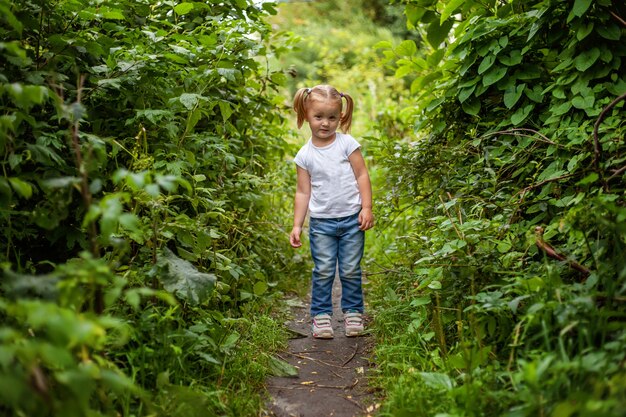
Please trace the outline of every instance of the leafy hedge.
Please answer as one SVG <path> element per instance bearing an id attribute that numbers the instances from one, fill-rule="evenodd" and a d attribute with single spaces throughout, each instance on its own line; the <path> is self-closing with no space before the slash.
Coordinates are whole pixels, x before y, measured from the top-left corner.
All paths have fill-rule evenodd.
<path id="1" fill-rule="evenodd" d="M 212 409 L 217 413 L 240 415 L 252 409 L 221 393 L 224 386 L 251 392 L 276 361 L 270 355 L 282 337 L 272 323 L 254 317 L 289 266 L 283 238 L 277 239 L 285 212 L 283 202 L 271 199 L 272 170 L 281 164 L 285 149 L 283 121 L 275 108 L 283 101 L 274 90 L 284 79 L 283 73 L 266 71 L 266 60 L 284 50 L 284 39 L 274 37 L 264 19 L 274 8 L 244 0 L 213 2 L 181 2 L 65 0 L 56 2 L 0 0 L 0 147 L 3 174 L 0 178 L 0 260 L 4 272 L 0 301 L 0 410 L 11 415 L 192 415 Z"/>
<path id="2" fill-rule="evenodd" d="M 408 25 L 422 35 L 421 40 L 379 44 L 396 76 L 405 79 L 414 103 L 382 118 L 379 157 L 386 169 L 385 226 L 395 225 L 399 236 L 384 235 L 377 245 L 384 249 L 390 265 L 372 276 L 376 298 L 381 382 L 389 391 L 384 415 L 493 415 L 524 416 L 622 415 L 625 405 L 626 374 L 625 365 L 626 227 L 624 119 L 626 12 L 623 2 L 606 0 L 538 1 L 416 1 L 405 2 Z"/>

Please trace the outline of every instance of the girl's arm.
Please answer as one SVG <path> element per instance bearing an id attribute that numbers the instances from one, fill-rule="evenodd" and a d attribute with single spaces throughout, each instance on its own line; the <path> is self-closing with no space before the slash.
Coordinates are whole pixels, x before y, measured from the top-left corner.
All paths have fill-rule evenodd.
<path id="1" fill-rule="evenodd" d="M 362 209 L 359 215 L 360 230 L 368 230 L 374 226 L 374 218 L 372 210 L 372 191 L 370 179 L 366 165 L 360 149 L 356 149 L 348 158 L 354 171 L 362 202 Z"/>
<path id="2" fill-rule="evenodd" d="M 304 169 L 298 166 L 297 167 L 297 184 L 294 205 L 294 215 L 293 228 L 290 235 L 290 244 L 295 248 L 302 246 L 300 238 L 303 224 L 307 213 L 311 190 L 311 186 L 309 173 Z"/>

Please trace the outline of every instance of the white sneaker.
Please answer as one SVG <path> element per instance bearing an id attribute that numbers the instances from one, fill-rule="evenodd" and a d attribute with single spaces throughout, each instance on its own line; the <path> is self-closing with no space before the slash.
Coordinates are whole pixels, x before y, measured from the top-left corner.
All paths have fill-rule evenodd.
<path id="1" fill-rule="evenodd" d="M 331 339 L 335 336 L 334 335 L 331 320 L 331 315 L 324 313 L 315 316 L 312 321 L 312 334 L 314 338 Z"/>
<path id="2" fill-rule="evenodd" d="M 349 312 L 344 314 L 345 333 L 347 337 L 359 336 L 363 333 L 364 329 L 363 321 L 362 317 L 362 313 L 356 312 Z"/>

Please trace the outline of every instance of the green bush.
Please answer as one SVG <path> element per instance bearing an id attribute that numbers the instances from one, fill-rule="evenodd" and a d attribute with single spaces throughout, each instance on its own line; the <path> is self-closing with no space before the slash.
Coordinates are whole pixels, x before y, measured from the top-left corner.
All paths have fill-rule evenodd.
<path id="1" fill-rule="evenodd" d="M 598 414 L 617 415 L 624 406 L 622 397 L 624 332 L 622 324 L 626 269 L 623 254 L 626 247 L 624 184 L 623 102 L 626 85 L 623 69 L 625 29 L 618 18 L 626 12 L 620 2 L 562 1 L 525 2 L 412 2 L 406 6 L 407 22 L 423 36 L 422 49 L 413 40 L 379 44 L 398 77 L 404 79 L 413 104 L 389 110 L 380 121 L 381 142 L 377 150 L 377 160 L 384 168 L 385 201 L 381 224 L 399 226 L 399 236 L 384 236 L 380 247 L 390 261 L 385 269 L 372 273 L 378 331 L 385 342 L 378 350 L 386 351 L 390 344 L 415 343 L 390 331 L 385 312 L 389 298 L 413 313 L 400 318 L 410 323 L 409 330 L 422 333 L 418 345 L 422 360 L 408 353 L 395 359 L 420 372 L 436 372 L 454 382 L 448 389 L 448 415 L 568 416 Z M 389 413 L 417 412 L 416 405 L 398 404 Z M 394 372 L 382 369 L 379 383 L 392 384 Z M 441 360 L 426 361 L 422 358 L 435 348 Z M 483 396 L 500 400 L 481 401 Z"/>

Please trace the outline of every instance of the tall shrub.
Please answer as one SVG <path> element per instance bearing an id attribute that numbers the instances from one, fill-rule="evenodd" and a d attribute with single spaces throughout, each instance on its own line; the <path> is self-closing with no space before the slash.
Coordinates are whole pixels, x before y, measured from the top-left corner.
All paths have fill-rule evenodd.
<path id="1" fill-rule="evenodd" d="M 426 349 L 437 347 L 436 360 L 419 362 L 421 371 L 439 370 L 440 378 L 423 373 L 412 378 L 454 400 L 437 405 L 454 415 L 592 415 L 595 404 L 607 415 L 618 415 L 623 404 L 623 349 L 626 336 L 622 325 L 626 269 L 623 254 L 626 247 L 624 176 L 623 106 L 626 90 L 624 37 L 626 9 L 620 1 L 579 1 L 435 2 L 426 0 L 406 2 L 407 21 L 427 42 L 422 50 L 410 39 L 398 45 L 380 43 L 398 76 L 405 79 L 414 103 L 398 112 L 398 117 L 381 120 L 381 153 L 387 167 L 387 222 L 401 222 L 406 232 L 393 243 L 398 252 L 393 269 L 401 274 L 398 287 L 379 292 L 379 302 L 399 303 L 396 308 L 381 312 L 381 337 L 394 335 L 394 328 L 384 328 L 385 314 L 411 323 L 406 338 Z"/>
<path id="2" fill-rule="evenodd" d="M 147 398 L 180 405 L 179 409 L 155 407 L 165 415 L 189 412 L 176 398 L 202 395 L 202 410 L 210 409 L 207 398 L 220 404 L 220 398 L 196 380 L 206 378 L 220 385 L 226 363 L 234 357 L 242 334 L 228 318 L 241 316 L 240 306 L 269 292 L 287 266 L 284 243 L 273 237 L 283 204 L 269 199 L 269 172 L 284 152 L 282 117 L 274 110 L 278 102 L 273 89 L 285 78 L 280 72 L 268 72 L 265 59 L 281 50 L 282 39 L 273 38 L 263 18 L 274 9 L 245 0 L 214 2 L 157 2 L 137 0 L 97 1 L 90 0 L 18 1 L 0 0 L 0 149 L 2 168 L 0 179 L 0 259 L 4 272 L 0 298 L 2 369 L 0 409 L 20 415 L 112 415 L 155 412 Z M 152 397 L 143 390 L 164 390 L 171 384 L 199 386 L 187 391 L 169 388 L 169 395 Z"/>

